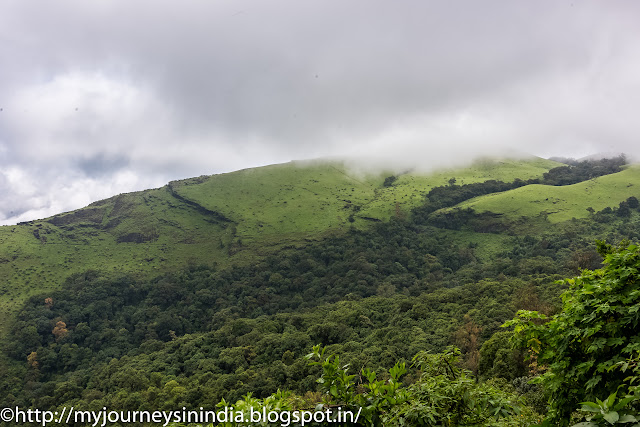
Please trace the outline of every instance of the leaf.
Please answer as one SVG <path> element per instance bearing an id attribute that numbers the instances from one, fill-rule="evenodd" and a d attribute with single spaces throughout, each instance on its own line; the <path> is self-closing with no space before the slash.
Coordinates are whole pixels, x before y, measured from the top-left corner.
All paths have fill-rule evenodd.
<path id="1" fill-rule="evenodd" d="M 616 405 L 612 408 L 617 411 L 622 409 L 627 406 L 627 404 L 635 400 L 636 400 L 636 396 L 628 395 L 618 401 Z"/>
<path id="2" fill-rule="evenodd" d="M 599 375 L 592 377 L 591 379 L 586 382 L 585 387 L 588 391 L 589 390 L 593 388 L 601 381 L 602 377 Z"/>
<path id="3" fill-rule="evenodd" d="M 337 397 L 337 387 L 334 385 L 330 387 L 330 394 L 335 397 Z"/>
<path id="4" fill-rule="evenodd" d="M 581 409 L 582 411 L 599 413 L 601 410 L 601 406 L 593 402 L 583 402 L 579 404 L 583 405 Z"/>
<path id="5" fill-rule="evenodd" d="M 612 337 L 614 338 L 609 338 L 607 341 L 607 345 L 612 346 L 620 345 L 624 344 L 625 338 L 621 337 Z"/>
<path id="6" fill-rule="evenodd" d="M 605 403 L 606 407 L 608 408 L 612 408 L 614 405 L 615 400 L 617 395 L 617 391 L 612 393 L 611 393 L 609 397 L 607 399 Z"/>
<path id="7" fill-rule="evenodd" d="M 621 416 L 618 421 L 620 423 L 624 423 L 635 422 L 639 420 L 634 416 L 629 414 L 625 415 Z"/>
<path id="8" fill-rule="evenodd" d="M 615 424 L 619 419 L 620 418 L 618 412 L 612 411 L 613 412 L 608 412 L 603 415 L 603 418 L 608 422 L 611 424 Z"/>

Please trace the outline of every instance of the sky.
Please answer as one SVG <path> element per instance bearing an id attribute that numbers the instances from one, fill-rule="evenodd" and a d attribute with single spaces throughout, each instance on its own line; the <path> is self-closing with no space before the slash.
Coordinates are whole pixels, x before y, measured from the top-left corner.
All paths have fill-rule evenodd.
<path id="1" fill-rule="evenodd" d="M 300 159 L 348 158 L 383 167 L 415 167 L 425 170 L 461 164 L 476 157 L 512 153 L 579 158 L 594 153 L 626 153 L 632 160 L 640 155 L 637 142 L 640 106 L 640 3 L 628 1 L 549 0 L 523 1 L 393 0 L 182 0 L 107 0 L 1 0 L 0 11 L 0 224 L 6 225 L 72 210 L 120 193 L 162 186 L 169 181 Z"/>

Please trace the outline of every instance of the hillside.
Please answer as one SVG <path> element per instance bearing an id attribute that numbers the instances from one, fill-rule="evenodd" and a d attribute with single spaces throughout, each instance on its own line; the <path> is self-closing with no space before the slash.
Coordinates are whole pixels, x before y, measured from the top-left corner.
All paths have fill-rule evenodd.
<path id="1" fill-rule="evenodd" d="M 172 182 L 161 188 L 119 195 L 71 212 L 14 226 L 0 226 L 0 276 L 5 279 L 0 285 L 0 316 L 10 317 L 27 297 L 35 293 L 59 288 L 70 274 L 95 269 L 112 273 L 126 272 L 140 278 L 153 276 L 189 264 L 201 264 L 225 266 L 235 263 L 243 264 L 285 246 L 319 238 L 329 233 L 340 233 L 352 227 L 365 228 L 421 204 L 430 188 L 445 184 L 454 176 L 459 183 L 481 182 L 490 179 L 506 180 L 536 178 L 559 163 L 533 157 L 528 160 L 481 161 L 467 168 L 441 171 L 430 174 L 404 173 L 390 187 L 383 187 L 384 180 L 390 173 L 365 174 L 352 172 L 339 162 L 294 162 Z"/>
<path id="2" fill-rule="evenodd" d="M 553 224 L 569 220 L 573 218 L 587 218 L 592 214 L 586 209 L 590 207 L 596 212 L 600 211 L 607 207 L 615 207 L 630 197 L 640 197 L 640 165 L 633 165 L 620 172 L 602 176 L 586 181 L 571 185 L 561 186 L 551 186 L 535 184 L 503 192 L 478 197 L 455 206 L 461 209 L 472 208 L 476 213 L 490 212 L 501 215 L 508 219 L 512 220 L 543 217 Z"/>
<path id="3" fill-rule="evenodd" d="M 451 177 L 462 183 L 482 182 L 491 179 L 510 181 L 516 178 L 526 179 L 539 177 L 558 163 L 542 159 L 519 160 L 481 161 L 465 169 L 438 171 L 430 174 L 406 173 L 399 175 L 390 187 L 383 186 L 384 179 L 391 173 L 364 174 L 352 171 L 337 163 L 296 162 L 239 171 L 231 174 L 217 175 L 196 180 L 187 180 L 169 184 L 174 194 L 207 209 L 220 213 L 236 224 L 236 236 L 244 242 L 253 241 L 261 243 L 306 237 L 329 230 L 343 230 L 352 223 L 356 226 L 366 226 L 367 222 L 387 220 L 399 210 L 406 212 L 422 203 L 430 188 L 446 184 Z"/>
<path id="4" fill-rule="evenodd" d="M 387 371 L 392 365 L 404 363 L 408 371 L 401 387 L 410 392 L 421 383 L 421 374 L 410 361 L 426 351 L 438 358 L 447 356 L 459 372 L 441 385 L 449 387 L 456 378 L 478 390 L 461 390 L 458 397 L 489 392 L 513 409 L 502 414 L 510 417 L 521 409 L 526 418 L 507 418 L 500 426 L 535 424 L 547 413 L 544 389 L 527 385 L 528 378 L 537 374 L 509 344 L 510 333 L 500 327 L 520 310 L 535 310 L 548 315 L 561 309 L 560 295 L 570 282 L 558 282 L 587 269 L 600 268 L 606 255 L 623 249 L 594 241 L 640 240 L 640 203 L 632 197 L 638 167 L 620 168 L 624 158 L 608 163 L 598 162 L 568 167 L 539 159 L 483 162 L 468 168 L 423 175 L 414 173 L 365 175 L 331 162 L 290 163 L 174 182 L 162 188 L 117 196 L 70 213 L 2 229 L 3 268 L 14 276 L 5 285 L 3 333 L 0 337 L 0 406 L 45 408 L 60 411 L 67 406 L 86 409 L 192 408 L 224 402 L 244 402 L 293 396 L 295 407 L 312 408 L 324 399 L 318 379 L 329 363 Z M 539 197 L 540 189 L 562 196 L 565 208 L 594 207 L 583 219 L 551 221 L 537 210 L 519 210 L 510 216 L 505 208 Z M 350 370 L 348 386 L 366 390 L 375 377 Z M 321 369 L 304 358 L 316 344 L 329 351 Z M 509 197 L 494 205 L 496 212 L 471 210 L 467 205 L 494 197 Z M 616 389 L 620 381 L 613 378 L 608 386 Z M 386 372 L 382 372 L 379 385 L 386 384 Z"/>

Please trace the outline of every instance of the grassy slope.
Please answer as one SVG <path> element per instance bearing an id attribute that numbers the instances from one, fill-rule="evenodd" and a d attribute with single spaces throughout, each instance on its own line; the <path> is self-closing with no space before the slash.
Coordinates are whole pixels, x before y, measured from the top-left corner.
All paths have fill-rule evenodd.
<path id="1" fill-rule="evenodd" d="M 328 232 L 341 232 L 351 226 L 365 227 L 374 220 L 385 220 L 422 202 L 424 196 L 433 186 L 442 185 L 454 176 L 460 184 L 490 179 L 513 180 L 540 176 L 558 163 L 540 159 L 476 163 L 471 168 L 434 173 L 430 175 L 404 174 L 390 188 L 381 187 L 386 174 L 363 176 L 352 173 L 339 163 L 319 162 L 289 163 L 173 182 L 162 188 L 120 195 L 94 203 L 83 209 L 22 225 L 0 227 L 0 317 L 12 316 L 27 297 L 35 293 L 60 288 L 68 275 L 90 269 L 127 273 L 147 277 L 177 268 L 189 262 L 225 265 L 248 262 L 281 246 L 321 237 Z M 0 333 L 6 322 L 1 322 Z"/>
<path id="2" fill-rule="evenodd" d="M 396 205 L 405 212 L 423 202 L 425 195 L 435 186 L 447 185 L 450 178 L 456 178 L 456 183 L 460 185 L 486 181 L 491 179 L 510 182 L 518 178 L 525 180 L 527 179 L 541 177 L 543 173 L 550 169 L 562 165 L 556 162 L 539 158 L 533 158 L 524 160 L 513 159 L 496 161 L 490 160 L 479 161 L 467 168 L 455 170 L 441 170 L 427 175 L 415 174 L 406 174 L 400 176 L 391 189 L 379 189 L 378 197 L 370 202 L 361 212 L 359 216 L 367 216 L 387 221 L 395 212 Z"/>
<path id="3" fill-rule="evenodd" d="M 350 176 L 341 164 L 333 163 L 300 163 L 296 162 L 245 170 L 202 178 L 202 182 L 195 184 L 185 180 L 171 184 L 176 194 L 209 210 L 218 212 L 232 221 L 236 228 L 237 238 L 244 244 L 294 241 L 328 231 L 343 229 L 349 225 L 348 218 L 361 206 L 374 198 L 376 189 L 381 186 L 384 179 L 381 175 L 361 178 Z"/>
<path id="4" fill-rule="evenodd" d="M 353 172 L 336 163 L 310 163 L 305 167 L 292 163 L 245 170 L 228 174 L 212 176 L 197 185 L 185 185 L 183 181 L 173 187 L 179 195 L 210 209 L 221 213 L 236 222 L 238 237 L 250 241 L 263 241 L 271 236 L 279 239 L 334 229 L 342 229 L 351 224 L 347 221 L 352 214 L 357 226 L 361 226 L 372 220 L 387 220 L 399 211 L 405 212 L 421 203 L 432 187 L 446 184 L 454 176 L 459 184 L 481 182 L 490 179 L 509 181 L 539 177 L 548 170 L 559 165 L 555 162 L 537 158 L 527 160 L 482 161 L 464 169 L 438 171 L 428 175 L 408 173 L 399 176 L 392 187 L 381 187 L 386 174 L 364 176 Z"/>
<path id="5" fill-rule="evenodd" d="M 546 217 L 550 223 L 557 223 L 575 218 L 587 218 L 590 214 L 586 209 L 591 206 L 596 212 L 606 207 L 614 207 L 631 196 L 640 197 L 640 165 L 633 165 L 618 173 L 604 176 L 572 185 L 558 187 L 538 185 L 531 185 L 500 193 L 483 196 L 461 203 L 458 207 L 463 208 L 471 208 L 479 213 L 488 211 L 502 214 L 509 219 L 517 219 L 523 217 Z"/>
<path id="6" fill-rule="evenodd" d="M 189 262 L 209 262 L 213 259 L 223 261 L 228 257 L 223 243 L 231 240 L 230 229 L 223 224 L 206 221 L 207 217 L 199 214 L 193 209 L 177 202 L 165 188 L 126 194 L 95 203 L 78 211 L 23 225 L 0 227 L 0 276 L 4 279 L 0 284 L 0 315 L 6 316 L 14 311 L 27 296 L 48 289 L 58 289 L 69 274 L 93 268 L 108 271 L 133 273 L 142 277 L 154 275 L 161 271 L 169 270 Z"/>

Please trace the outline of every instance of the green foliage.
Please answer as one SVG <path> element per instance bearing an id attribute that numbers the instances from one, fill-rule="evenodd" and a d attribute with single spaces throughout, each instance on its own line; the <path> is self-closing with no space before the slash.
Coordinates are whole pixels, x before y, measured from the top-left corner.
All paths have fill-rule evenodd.
<path id="1" fill-rule="evenodd" d="M 640 426 L 640 389 L 637 384 L 640 377 L 640 352 L 638 352 L 635 357 L 630 357 L 625 361 L 618 362 L 611 370 L 618 370 L 624 374 L 631 369 L 632 375 L 627 376 L 624 380 L 625 384 L 618 387 L 618 389 L 626 389 L 627 394 L 620 398 L 618 397 L 619 391 L 617 390 L 609 395 L 604 401 L 596 398 L 594 402 L 582 402 L 580 411 L 586 414 L 586 421 L 577 424 L 572 427 L 597 427 L 621 424 L 635 423 L 634 427 Z"/>
<path id="2" fill-rule="evenodd" d="M 412 364 L 412 376 L 420 375 L 408 386 L 399 379 L 407 373 L 404 363 L 397 363 L 389 370 L 384 379 L 377 379 L 376 372 L 364 367 L 358 375 L 348 373 L 348 366 L 340 364 L 338 355 L 325 356 L 326 348 L 316 345 L 306 357 L 310 365 L 321 367 L 322 371 L 317 381 L 321 387 L 321 397 L 307 393 L 303 398 L 291 392 L 278 391 L 263 399 L 256 398 L 250 392 L 232 404 L 223 398 L 217 405 L 219 410 L 227 410 L 226 414 L 235 414 L 236 419 L 241 418 L 246 422 L 221 422 L 220 426 L 241 426 L 256 425 L 265 426 L 288 425 L 301 425 L 294 412 L 302 411 L 327 413 L 338 408 L 343 412 L 348 411 L 356 417 L 356 425 L 369 426 L 495 426 L 527 426 L 538 420 L 539 416 L 526 407 L 520 405 L 516 396 L 495 384 L 480 384 L 458 365 L 460 353 L 458 349 L 452 347 L 442 354 L 419 353 Z M 253 414 L 263 414 L 273 412 L 271 419 L 280 418 L 279 422 L 268 422 L 263 419 L 247 423 Z M 338 421 L 334 418 L 332 422 L 321 424 L 329 426 Z"/>
<path id="3" fill-rule="evenodd" d="M 302 399 L 290 392 L 277 390 L 277 392 L 263 399 L 254 398 L 250 392 L 241 399 L 237 401 L 232 405 L 223 398 L 217 405 L 220 410 L 227 408 L 232 409 L 234 414 L 242 414 L 242 419 L 252 421 L 251 412 L 256 412 L 260 414 L 272 412 L 289 412 L 297 408 L 304 403 Z M 278 425 L 282 425 L 279 423 L 270 423 L 266 420 L 261 419 L 259 423 L 253 422 L 237 422 L 233 421 L 217 423 L 216 426 L 223 427 L 263 426 Z"/>
<path id="4" fill-rule="evenodd" d="M 511 347 L 510 339 L 513 334 L 511 331 L 500 331 L 495 333 L 487 340 L 483 344 L 480 350 L 479 373 L 483 378 L 504 378 L 510 381 L 524 376 L 528 373 L 524 361 L 524 356 L 522 351 Z"/>
<path id="5" fill-rule="evenodd" d="M 320 384 L 327 394 L 328 399 L 327 404 L 331 401 L 337 401 L 338 403 L 351 404 L 353 403 L 355 393 L 353 381 L 356 376 L 347 374 L 348 365 L 341 366 L 338 355 L 333 355 L 326 357 L 324 355 L 326 348 L 320 348 L 320 345 L 315 345 L 312 352 L 305 357 L 308 359 L 316 358 L 320 360 L 310 362 L 311 367 L 317 365 L 322 367 L 322 376 L 316 381 Z"/>
<path id="6" fill-rule="evenodd" d="M 506 347 L 507 334 L 493 334 L 520 308 L 552 313 L 558 295 L 570 282 L 556 286 L 552 282 L 581 269 L 598 267 L 600 260 L 589 240 L 591 236 L 624 237 L 640 236 L 636 199 L 630 197 L 585 221 L 570 221 L 552 225 L 541 217 L 544 233 L 510 237 L 499 215 L 464 210 L 438 225 L 429 216 L 437 206 L 448 206 L 479 195 L 525 185 L 556 164 L 539 160 L 490 162 L 455 171 L 455 183 L 450 170 L 428 176 L 401 174 L 386 188 L 382 176 L 354 177 L 338 164 L 282 165 L 172 183 L 161 189 L 115 197 L 82 210 L 0 231 L 0 275 L 9 272 L 9 280 L 0 286 L 0 303 L 22 308 L 2 324 L 10 339 L 3 339 L 0 372 L 0 405 L 45 408 L 173 409 L 234 402 L 240 412 L 252 408 L 311 408 L 317 404 L 359 408 L 365 425 L 530 425 L 538 416 L 519 397 L 543 410 L 541 389 L 523 384 L 528 373 L 520 353 Z M 589 183 L 594 197 L 610 192 L 605 204 L 627 195 L 633 169 Z M 605 374 L 623 380 L 622 400 L 636 391 L 638 363 L 624 354 Z M 314 347 L 311 366 L 301 357 L 314 342 L 325 347 Z M 479 348 L 481 383 L 457 362 L 476 371 Z M 86 271 L 84 263 L 101 266 L 102 272 Z M 454 342 L 462 348 L 462 354 L 446 347 Z M 526 220 L 514 220 L 511 225 L 531 226 Z M 568 194 L 574 195 L 586 189 L 577 185 Z M 610 396 L 594 393 L 595 400 Z"/>
<path id="7" fill-rule="evenodd" d="M 489 425 L 493 422 L 505 417 L 517 417 L 520 413 L 520 408 L 515 402 L 515 397 L 486 383 L 478 383 L 468 372 L 459 367 L 460 351 L 456 348 L 450 347 L 444 353 L 436 354 L 420 353 L 414 357 L 413 363 L 421 372 L 420 379 L 407 388 L 405 400 L 392 408 L 384 418 L 384 425 L 399 425 L 404 426 L 421 425 L 430 426 L 469 425 Z"/>
<path id="8" fill-rule="evenodd" d="M 504 324 L 515 327 L 516 341 L 520 347 L 531 349 L 539 365 L 548 369 L 538 379 L 551 394 L 550 407 L 550 419 L 558 425 L 567 425 L 570 414 L 579 402 L 596 400 L 604 394 L 609 397 L 604 401 L 607 408 L 611 408 L 617 392 L 621 389 L 627 393 L 633 391 L 620 367 L 624 367 L 625 359 L 640 350 L 640 336 L 638 332 L 640 325 L 640 254 L 637 246 L 615 248 L 599 242 L 598 246 L 605 259 L 605 268 L 596 271 L 584 270 L 581 276 L 564 281 L 570 288 L 562 295 L 563 303 L 562 311 L 550 319 L 534 311 L 520 311 L 517 318 Z M 631 400 L 621 400 L 627 404 L 637 401 L 637 397 Z"/>
<path id="9" fill-rule="evenodd" d="M 432 188 L 427 195 L 427 203 L 419 209 L 428 213 L 446 207 L 450 207 L 469 199 L 483 195 L 501 192 L 521 187 L 527 185 L 539 183 L 539 179 L 531 179 L 524 181 L 518 178 L 513 181 L 508 183 L 494 180 L 489 180 L 482 182 L 472 183 L 460 185 L 456 185 L 456 178 L 449 179 L 449 184 Z"/>
<path id="10" fill-rule="evenodd" d="M 162 405 L 162 393 L 143 388 L 146 380 L 157 388 L 174 380 L 187 390 L 202 390 L 190 397 L 180 391 L 175 399 L 193 402 L 215 402 L 222 398 L 233 400 L 250 392 L 262 399 L 279 388 L 302 392 L 314 384 L 308 367 L 296 359 L 313 342 L 330 345 L 344 363 L 378 369 L 409 358 L 421 350 L 439 352 L 455 341 L 465 350 L 464 359 L 475 370 L 474 353 L 519 308 L 536 309 L 551 307 L 560 290 L 552 282 L 561 276 L 547 273 L 561 270 L 572 261 L 565 256 L 585 243 L 575 237 L 575 230 L 535 237 L 504 238 L 502 249 L 480 263 L 475 256 L 476 245 L 459 246 L 449 231 L 417 226 L 409 220 L 374 225 L 370 231 L 357 231 L 266 257 L 254 266 L 220 268 L 198 265 L 150 280 L 138 280 L 125 276 L 114 279 L 96 272 L 74 275 L 65 283 L 66 290 L 42 294 L 30 300 L 11 327 L 11 339 L 4 343 L 5 354 L 11 355 L 11 366 L 23 367 L 34 351 L 38 369 L 6 378 L 7 396 L 21 405 L 48 405 L 51 388 L 61 381 L 73 380 L 80 388 L 77 398 L 99 394 L 102 405 L 112 407 L 124 404 L 117 391 L 124 386 L 147 406 Z M 114 357 L 122 370 L 137 370 L 143 377 L 134 388 L 108 373 Z M 52 332 L 59 320 L 65 322 L 68 334 L 58 342 Z M 467 314 L 479 331 L 460 337 L 460 328 L 465 328 Z"/>
<path id="11" fill-rule="evenodd" d="M 422 352 L 414 357 L 412 367 L 418 370 L 420 374 L 419 378 L 408 387 L 402 389 L 400 379 L 407 371 L 404 364 L 398 363 L 390 369 L 386 381 L 377 380 L 375 372 L 364 368 L 360 374 L 361 387 L 357 387 L 356 375 L 347 373 L 348 366 L 341 366 L 337 355 L 325 356 L 325 349 L 315 346 L 307 358 L 317 360 L 311 363 L 322 367 L 323 373 L 318 380 L 325 394 L 324 404 L 330 406 L 338 405 L 343 406 L 360 407 L 363 418 L 362 424 L 372 426 L 407 426 L 414 425 L 437 426 L 462 425 L 488 425 L 502 418 L 520 416 L 520 407 L 515 403 L 516 397 L 488 384 L 479 384 L 466 370 L 459 368 L 460 352 L 457 348 L 451 347 L 441 354 L 430 354 Z M 521 422 L 532 422 L 531 414 L 527 414 L 527 419 Z"/>
<path id="12" fill-rule="evenodd" d="M 325 356 L 326 349 L 316 345 L 306 358 L 312 360 L 309 365 L 322 367 L 322 372 L 317 381 L 321 386 L 322 400 L 313 395 L 298 396 L 293 393 L 279 391 L 263 399 L 256 398 L 250 393 L 231 404 L 223 398 L 217 406 L 220 410 L 231 409 L 233 414 L 242 414 L 244 420 L 250 419 L 252 413 L 289 412 L 283 419 L 294 420 L 290 411 L 323 411 L 339 408 L 343 411 L 348 411 L 357 416 L 357 425 L 368 426 L 411 426 L 415 425 L 434 426 L 466 425 L 501 426 L 527 426 L 538 420 L 538 415 L 517 403 L 517 397 L 493 384 L 479 384 L 465 371 L 458 367 L 460 352 L 453 347 L 441 354 L 417 354 L 411 369 L 421 375 L 408 387 L 399 380 L 407 372 L 404 363 L 397 363 L 389 370 L 384 379 L 377 379 L 376 372 L 364 367 L 358 375 L 347 374 L 348 366 L 341 365 L 337 355 Z M 220 423 L 221 426 L 240 425 L 281 425 L 262 421 L 252 423 Z M 290 425 L 301 425 L 294 421 Z"/>
<path id="13" fill-rule="evenodd" d="M 311 360 L 310 365 L 322 367 L 322 374 L 317 381 L 324 392 L 324 406 L 337 406 L 351 408 L 362 408 L 358 412 L 363 417 L 362 424 L 372 426 L 385 425 L 385 414 L 396 405 L 404 403 L 410 396 L 405 389 L 400 389 L 400 377 L 406 373 L 405 364 L 398 362 L 389 370 L 387 380 L 377 380 L 377 374 L 368 368 L 363 368 L 360 373 L 360 384 L 361 392 L 357 392 L 356 375 L 347 373 L 348 365 L 341 366 L 338 355 L 325 356 L 326 348 L 315 345 L 313 351 L 305 357 Z"/>
<path id="14" fill-rule="evenodd" d="M 626 164 L 626 158 L 623 154 L 610 159 L 606 158 L 597 160 L 587 160 L 579 162 L 575 161 L 568 161 L 568 166 L 561 166 L 550 170 L 543 175 L 543 184 L 556 186 L 573 184 L 600 176 L 620 172 L 621 168 Z"/>
<path id="15" fill-rule="evenodd" d="M 147 279 L 191 265 L 208 264 L 222 266 L 255 264 L 256 260 L 285 248 L 324 238 L 329 234 L 343 234 L 351 228 L 364 229 L 421 205 L 429 188 L 446 183 L 451 171 L 427 174 L 412 173 L 400 176 L 390 188 L 382 187 L 385 174 L 362 175 L 353 173 L 340 162 L 293 162 L 217 175 L 174 181 L 161 188 L 118 195 L 78 210 L 41 220 L 0 227 L 0 315 L 5 319 L 14 318 L 21 305 L 32 295 L 60 290 L 69 275 L 99 268 L 106 274 L 134 276 L 138 279 Z M 548 160 L 534 158 L 478 163 L 454 173 L 463 182 L 479 182 L 489 179 L 535 178 L 559 164 Z M 0 336 L 6 336 L 8 322 L 1 322 Z"/>
<path id="16" fill-rule="evenodd" d="M 588 413 L 586 417 L 587 421 L 576 424 L 572 427 L 596 427 L 620 424 L 637 423 L 639 419 L 627 409 L 630 403 L 638 398 L 635 396 L 627 396 L 621 399 L 617 399 L 617 392 L 613 392 L 603 401 L 596 398 L 596 402 L 584 402 L 580 403 L 581 406 L 580 411 Z M 633 424 L 637 427 L 640 424 Z"/>

